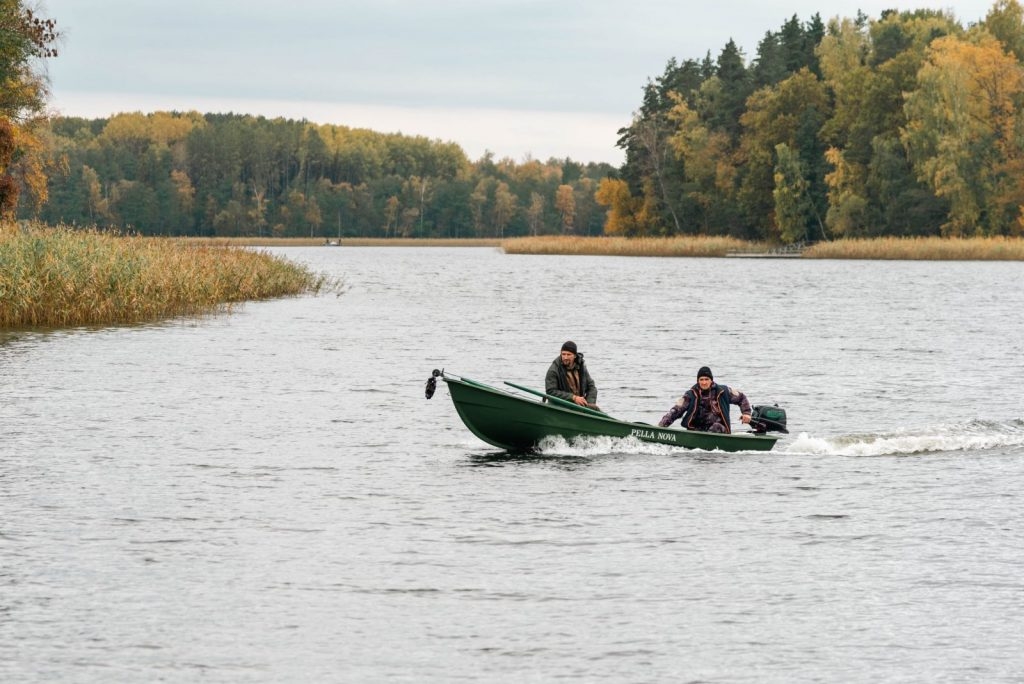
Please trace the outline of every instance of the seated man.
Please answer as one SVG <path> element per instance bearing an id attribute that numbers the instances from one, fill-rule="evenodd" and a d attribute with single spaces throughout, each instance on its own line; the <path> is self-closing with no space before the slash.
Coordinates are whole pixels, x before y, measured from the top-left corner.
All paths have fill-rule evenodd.
<path id="1" fill-rule="evenodd" d="M 731 433 L 729 413 L 730 404 L 740 405 L 742 414 L 741 419 L 742 423 L 749 423 L 751 418 L 751 407 L 745 393 L 714 383 L 712 372 L 708 366 L 699 368 L 697 383 L 686 392 L 660 421 L 658 426 L 667 427 L 680 418 L 683 427 L 692 430 L 720 433 Z"/>
<path id="2" fill-rule="evenodd" d="M 560 356 L 553 361 L 546 374 L 545 383 L 545 392 L 551 395 L 567 401 L 572 401 L 578 405 L 598 410 L 596 404 L 597 388 L 586 367 L 582 353 L 578 354 L 576 344 L 570 340 L 562 344 Z"/>

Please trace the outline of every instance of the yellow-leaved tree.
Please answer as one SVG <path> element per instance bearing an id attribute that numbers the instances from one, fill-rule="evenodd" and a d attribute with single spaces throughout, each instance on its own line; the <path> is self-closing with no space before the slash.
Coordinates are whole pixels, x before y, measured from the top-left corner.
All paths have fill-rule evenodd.
<path id="1" fill-rule="evenodd" d="M 918 87 L 907 99 L 905 106 L 908 121 L 901 135 L 919 179 L 950 203 L 949 221 L 942 227 L 943 234 L 950 236 L 996 235 L 1020 232 L 1020 207 L 1024 202 L 1024 146 L 1021 142 L 1024 125 L 1020 112 L 1024 99 L 1024 69 L 1014 56 L 1004 50 L 1000 41 L 981 30 L 969 40 L 948 36 L 934 40 L 918 76 Z"/>
<path id="2" fill-rule="evenodd" d="M 57 56 L 55 45 L 59 37 L 54 20 L 39 17 L 20 0 L 0 0 L 0 220 L 13 218 L 22 189 L 26 190 L 37 205 L 46 200 L 46 182 L 43 159 L 44 152 L 39 133 L 44 122 L 43 115 L 48 93 L 45 73 L 41 60 Z"/>
<path id="3" fill-rule="evenodd" d="M 574 232 L 574 223 L 576 212 L 576 205 L 575 198 L 572 186 L 564 184 L 557 187 L 555 198 L 555 207 L 559 212 L 562 224 L 562 230 L 564 234 L 570 234 Z"/>
<path id="4" fill-rule="evenodd" d="M 632 196 L 627 183 L 621 179 L 603 178 L 595 194 L 595 199 L 598 204 L 608 208 L 604 229 L 605 234 L 633 237 L 647 234 L 650 226 L 650 220 L 644 198 Z"/>
<path id="5" fill-rule="evenodd" d="M 502 181 L 498 183 L 495 189 L 493 216 L 493 225 L 495 233 L 498 237 L 504 238 L 504 231 L 515 214 L 517 210 L 517 200 L 515 196 L 511 191 L 507 183 Z"/>

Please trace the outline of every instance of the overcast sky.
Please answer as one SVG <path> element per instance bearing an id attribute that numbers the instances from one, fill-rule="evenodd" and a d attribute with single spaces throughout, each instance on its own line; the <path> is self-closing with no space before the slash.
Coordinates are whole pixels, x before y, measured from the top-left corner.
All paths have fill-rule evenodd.
<path id="1" fill-rule="evenodd" d="M 64 35 L 60 56 L 48 63 L 55 111 L 67 115 L 102 117 L 122 111 L 190 110 L 260 114 L 424 136 L 457 142 L 475 160 L 488 150 L 500 158 L 553 157 L 621 164 L 623 156 L 615 146 L 617 129 L 628 124 L 648 78 L 660 76 L 669 59 L 716 57 L 731 37 L 751 60 L 762 37 L 795 14 L 804 22 L 818 11 L 826 23 L 831 16 L 854 17 L 859 9 L 874 19 L 885 9 L 948 9 L 965 25 L 982 20 L 995 0 L 893 2 L 889 0 L 789 0 L 687 2 L 664 0 L 298 0 L 43 0 L 44 13 L 56 19 Z"/>

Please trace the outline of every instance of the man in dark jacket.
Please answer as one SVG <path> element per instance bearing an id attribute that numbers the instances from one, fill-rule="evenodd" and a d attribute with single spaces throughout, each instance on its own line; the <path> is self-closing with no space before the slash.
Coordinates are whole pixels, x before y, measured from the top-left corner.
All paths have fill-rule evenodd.
<path id="1" fill-rule="evenodd" d="M 545 389 L 546 393 L 582 406 L 596 409 L 597 388 L 586 367 L 582 354 L 577 352 L 577 345 L 570 340 L 562 344 L 560 356 L 553 361 L 546 374 L 545 383 Z"/>
<path id="2" fill-rule="evenodd" d="M 731 433 L 729 406 L 733 404 L 740 406 L 742 423 L 749 423 L 751 418 L 751 405 L 743 392 L 715 383 L 710 368 L 705 366 L 699 369 L 697 383 L 686 392 L 660 421 L 659 426 L 666 427 L 681 417 L 682 427 L 692 430 L 720 433 Z"/>

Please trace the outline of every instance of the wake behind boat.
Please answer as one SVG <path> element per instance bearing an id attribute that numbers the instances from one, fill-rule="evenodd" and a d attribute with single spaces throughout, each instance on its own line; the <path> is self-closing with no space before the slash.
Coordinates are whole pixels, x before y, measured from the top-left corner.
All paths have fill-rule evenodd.
<path id="1" fill-rule="evenodd" d="M 528 397 L 435 369 L 427 382 L 426 395 L 429 400 L 436 389 L 436 377 L 441 377 L 447 385 L 457 412 L 465 425 L 481 440 L 499 448 L 515 452 L 534 450 L 547 437 L 559 437 L 570 440 L 582 437 L 634 437 L 642 441 L 692 449 L 729 451 L 770 451 L 779 437 L 767 434 L 768 430 L 786 432 L 784 410 L 774 407 L 755 406 L 751 422 L 754 432 L 725 434 L 661 427 L 644 423 L 623 421 L 599 411 L 579 406 L 571 402 L 509 382 L 504 384 L 532 395 Z"/>

